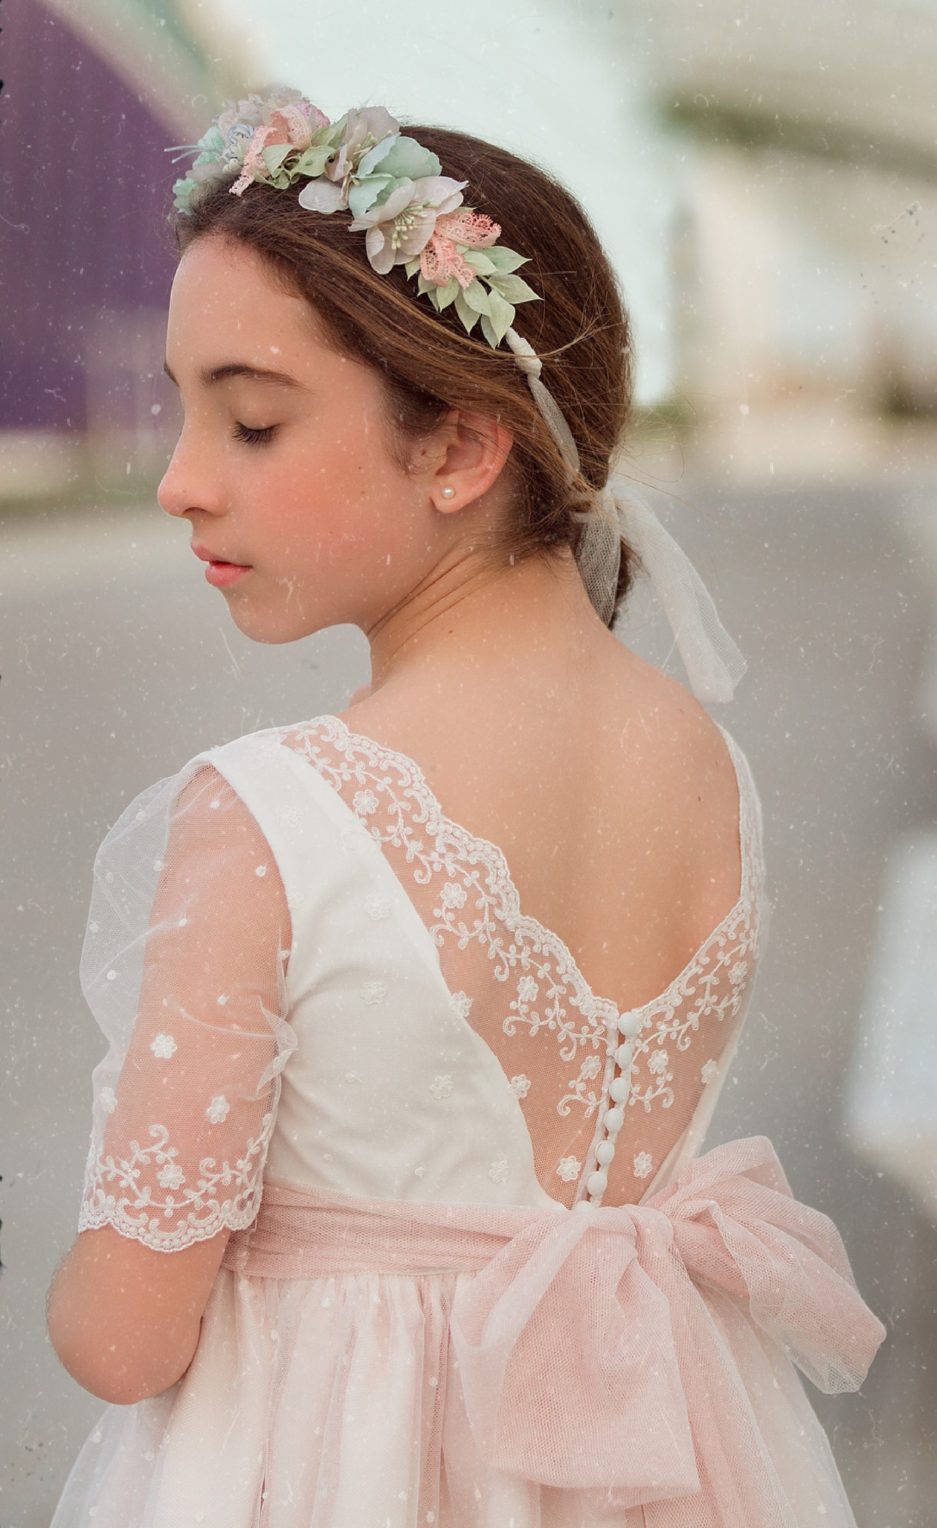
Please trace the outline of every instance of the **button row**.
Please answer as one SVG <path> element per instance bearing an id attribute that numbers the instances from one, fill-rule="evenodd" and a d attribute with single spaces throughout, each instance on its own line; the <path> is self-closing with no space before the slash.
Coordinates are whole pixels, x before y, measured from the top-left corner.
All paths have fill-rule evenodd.
<path id="1" fill-rule="evenodd" d="M 614 1051 L 614 1060 L 622 1075 L 613 1077 L 609 1090 L 613 1105 L 605 1110 L 603 1120 L 607 1137 L 596 1146 L 595 1156 L 600 1166 L 587 1177 L 585 1188 L 590 1197 L 581 1199 L 574 1207 L 578 1210 L 587 1210 L 598 1205 L 607 1186 L 608 1176 L 606 1170 L 614 1158 L 616 1145 L 615 1140 L 624 1123 L 624 1105 L 630 1093 L 631 1085 L 630 1075 L 634 1051 L 633 1041 L 640 1027 L 640 1014 L 627 1012 L 609 1020 L 607 1026 L 611 1035 L 619 1032 L 624 1038 Z"/>

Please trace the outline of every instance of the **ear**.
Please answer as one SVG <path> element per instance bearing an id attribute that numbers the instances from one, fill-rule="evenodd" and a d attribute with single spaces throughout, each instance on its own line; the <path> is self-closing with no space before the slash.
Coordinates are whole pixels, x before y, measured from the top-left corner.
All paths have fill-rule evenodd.
<path id="1" fill-rule="evenodd" d="M 431 442 L 418 450 L 422 464 L 413 470 L 425 473 L 428 491 L 439 507 L 455 509 L 479 499 L 493 489 L 500 476 L 514 444 L 514 434 L 499 421 L 482 412 L 453 408 L 439 426 Z M 453 487 L 457 492 L 447 497 L 442 495 L 442 487 Z"/>

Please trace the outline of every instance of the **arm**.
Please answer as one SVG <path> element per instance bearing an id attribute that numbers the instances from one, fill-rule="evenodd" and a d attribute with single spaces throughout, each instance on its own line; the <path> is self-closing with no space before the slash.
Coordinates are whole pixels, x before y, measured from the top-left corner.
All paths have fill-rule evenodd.
<path id="1" fill-rule="evenodd" d="M 95 885 L 82 959 L 82 986 L 111 1049 L 94 1071 L 94 1118 L 76 1240 L 57 1271 L 49 1292 L 46 1323 L 53 1347 L 71 1375 L 94 1395 L 126 1404 L 161 1392 L 180 1378 L 194 1356 L 203 1315 L 232 1229 L 250 1224 L 259 1208 L 263 1166 L 279 1097 L 280 1071 L 297 1039 L 287 1022 L 283 961 L 292 935 L 285 891 L 267 841 L 245 804 L 213 766 L 201 763 L 179 793 L 162 783 L 133 802 L 102 845 L 95 863 Z"/>

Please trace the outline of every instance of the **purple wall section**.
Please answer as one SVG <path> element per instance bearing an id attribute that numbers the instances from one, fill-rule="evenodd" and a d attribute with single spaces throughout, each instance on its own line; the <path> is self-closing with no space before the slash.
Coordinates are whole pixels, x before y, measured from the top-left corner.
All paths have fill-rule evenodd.
<path id="1" fill-rule="evenodd" d="M 164 152 L 164 145 L 186 141 L 185 131 L 175 132 L 60 19 L 37 0 L 5 0 L 0 7 L 0 77 L 5 82 L 0 101 L 0 429 L 53 429 L 84 431 L 87 421 L 83 356 L 95 333 L 90 314 L 115 310 L 132 326 L 139 309 L 166 309 L 174 265 L 165 218 L 172 205 L 171 184 L 190 161 Z"/>

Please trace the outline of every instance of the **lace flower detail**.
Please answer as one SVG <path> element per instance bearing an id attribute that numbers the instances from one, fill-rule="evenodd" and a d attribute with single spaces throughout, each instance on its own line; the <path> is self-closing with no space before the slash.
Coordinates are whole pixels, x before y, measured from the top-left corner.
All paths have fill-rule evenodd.
<path id="1" fill-rule="evenodd" d="M 581 1167 L 581 1162 L 573 1155 L 562 1158 L 556 1168 L 557 1175 L 565 1182 L 573 1181 L 578 1177 Z"/>

